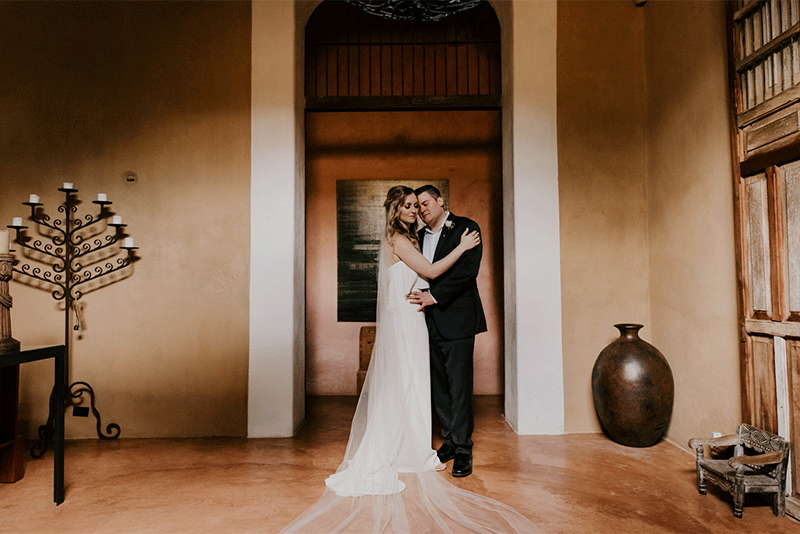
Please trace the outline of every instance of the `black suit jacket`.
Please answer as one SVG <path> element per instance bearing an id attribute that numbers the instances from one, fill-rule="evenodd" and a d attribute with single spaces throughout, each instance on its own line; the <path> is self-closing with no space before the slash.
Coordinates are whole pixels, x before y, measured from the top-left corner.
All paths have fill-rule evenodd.
<path id="1" fill-rule="evenodd" d="M 447 339 L 456 339 L 474 336 L 479 333 L 487 331 L 486 321 L 476 282 L 482 256 L 482 244 L 464 253 L 451 268 L 437 278 L 430 281 L 430 291 L 438 304 L 426 308 L 426 319 L 434 324 L 441 336 Z M 434 262 L 440 259 L 457 247 L 465 229 L 475 230 L 479 228 L 478 224 L 468 218 L 456 216 L 450 213 L 445 223 L 434 256 Z M 420 248 L 424 243 L 426 230 L 424 227 L 419 234 Z M 452 222 L 450 229 L 448 221 Z"/>

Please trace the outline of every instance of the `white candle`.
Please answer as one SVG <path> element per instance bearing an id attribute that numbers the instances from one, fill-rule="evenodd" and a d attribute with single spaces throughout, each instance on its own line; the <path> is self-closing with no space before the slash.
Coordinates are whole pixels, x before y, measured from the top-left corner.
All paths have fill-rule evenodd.
<path id="1" fill-rule="evenodd" d="M 20 227 L 23 226 L 23 219 L 20 217 L 14 217 L 12 221 L 12 226 L 16 227 Z"/>
<path id="2" fill-rule="evenodd" d="M 67 182 L 63 183 L 63 189 L 73 189 L 73 183 L 70 183 Z"/>
<path id="3" fill-rule="evenodd" d="M 116 215 L 112 217 L 112 224 L 115 225 L 121 225 L 122 223 L 122 217 L 117 215 Z"/>
<path id="4" fill-rule="evenodd" d="M 9 234 L 8 230 L 2 229 L 4 230 L 0 230 L 0 254 L 9 254 Z"/>
<path id="5" fill-rule="evenodd" d="M 29 200 L 30 203 L 39 203 L 39 196 L 34 194 L 31 194 Z"/>
<path id="6" fill-rule="evenodd" d="M 97 201 L 99 201 L 103 202 L 107 201 L 107 195 L 104 193 L 98 193 L 97 197 Z"/>
<path id="7" fill-rule="evenodd" d="M 132 237 L 128 237 L 124 239 L 124 248 L 133 248 L 134 246 L 134 240 Z"/>

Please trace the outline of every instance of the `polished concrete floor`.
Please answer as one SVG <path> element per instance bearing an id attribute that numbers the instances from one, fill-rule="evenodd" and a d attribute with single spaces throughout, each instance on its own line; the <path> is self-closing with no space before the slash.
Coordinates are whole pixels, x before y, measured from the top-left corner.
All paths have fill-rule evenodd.
<path id="1" fill-rule="evenodd" d="M 13 484 L 0 484 L 0 533 L 275 533 L 322 495 L 325 477 L 337 468 L 345 449 L 355 399 L 341 398 L 309 398 L 307 424 L 296 437 L 281 439 L 121 439 L 113 442 L 69 441 L 66 448 L 66 502 L 57 508 L 52 501 L 52 456 L 27 462 L 25 478 Z M 800 533 L 800 523 L 792 519 L 775 517 L 767 504 L 748 498 L 742 520 L 733 518 L 731 498 L 711 486 L 708 496 L 700 496 L 696 490 L 693 454 L 667 441 L 645 449 L 625 448 L 596 433 L 553 436 L 516 436 L 503 420 L 499 397 L 476 398 L 475 473 L 458 480 L 443 472 L 455 485 L 509 503 L 540 526 L 545 533 Z"/>

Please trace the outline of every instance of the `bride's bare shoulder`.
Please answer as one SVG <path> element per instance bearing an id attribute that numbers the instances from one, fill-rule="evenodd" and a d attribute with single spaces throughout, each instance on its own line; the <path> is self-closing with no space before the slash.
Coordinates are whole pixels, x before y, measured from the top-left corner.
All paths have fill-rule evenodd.
<path id="1" fill-rule="evenodd" d="M 404 250 L 408 247 L 414 248 L 414 245 L 410 239 L 406 236 L 398 233 L 391 237 L 391 240 L 388 245 L 396 251 L 399 247 L 401 250 Z"/>
<path id="2" fill-rule="evenodd" d="M 392 236 L 389 241 L 393 252 L 393 264 L 400 260 L 409 266 L 409 262 L 414 260 L 415 255 L 419 253 L 415 245 L 408 236 L 399 233 Z"/>
<path id="3" fill-rule="evenodd" d="M 405 237 L 396 235 L 391 239 L 386 238 L 384 241 L 384 248 L 385 260 L 388 267 L 390 267 L 397 263 L 401 261 L 400 257 L 395 253 L 395 247 L 397 244 L 397 239 L 401 237 L 405 239 Z"/>

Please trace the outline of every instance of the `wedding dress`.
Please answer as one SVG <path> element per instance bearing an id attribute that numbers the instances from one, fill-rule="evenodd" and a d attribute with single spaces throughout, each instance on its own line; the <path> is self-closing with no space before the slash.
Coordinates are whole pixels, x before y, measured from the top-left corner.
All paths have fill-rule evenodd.
<path id="1" fill-rule="evenodd" d="M 431 446 L 432 434 L 428 335 L 423 313 L 405 299 L 418 281 L 418 275 L 401 261 L 391 264 L 391 249 L 382 242 L 379 264 L 376 336 L 369 368 L 354 417 L 344 459 L 336 472 L 325 481 L 327 488 L 319 501 L 284 529 L 280 533 L 369 533 L 416 534 L 432 532 L 453 533 L 528 533 L 537 531 L 533 524 L 509 506 L 454 486 L 435 470 L 440 461 Z"/>

